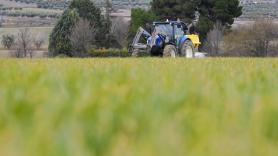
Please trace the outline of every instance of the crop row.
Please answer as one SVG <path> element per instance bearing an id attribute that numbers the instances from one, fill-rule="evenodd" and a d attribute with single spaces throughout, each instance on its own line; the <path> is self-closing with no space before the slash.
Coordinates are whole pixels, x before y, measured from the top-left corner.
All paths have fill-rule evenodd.
<path id="1" fill-rule="evenodd" d="M 129 155 L 136 156 L 185 156 L 277 156 L 278 128 L 278 63 L 277 59 L 254 59 L 250 58 L 242 59 L 226 59 L 216 58 L 197 60 L 150 58 L 135 59 L 70 59 L 0 60 L 0 147 L 1 155 L 8 156 L 39 156 L 43 155 L 66 156 L 80 155 L 121 156 Z"/>

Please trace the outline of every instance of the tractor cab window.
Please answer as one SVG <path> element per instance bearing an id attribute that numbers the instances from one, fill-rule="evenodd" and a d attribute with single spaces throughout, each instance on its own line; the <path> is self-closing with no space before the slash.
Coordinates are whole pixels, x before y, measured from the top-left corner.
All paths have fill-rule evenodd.
<path id="1" fill-rule="evenodd" d="M 183 36 L 184 34 L 183 28 L 181 26 L 175 25 L 175 36 Z"/>
<path id="2" fill-rule="evenodd" d="M 155 28 L 155 32 L 159 34 L 163 34 L 163 35 L 171 37 L 172 35 L 172 26 L 169 24 L 162 24 L 160 25 L 156 25 Z"/>

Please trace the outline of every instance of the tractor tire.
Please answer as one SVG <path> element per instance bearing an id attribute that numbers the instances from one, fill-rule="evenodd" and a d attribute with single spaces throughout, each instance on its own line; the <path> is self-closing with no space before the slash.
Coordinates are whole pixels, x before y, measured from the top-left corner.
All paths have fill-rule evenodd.
<path id="1" fill-rule="evenodd" d="M 153 46 L 150 50 L 151 57 L 152 56 L 162 56 L 162 51 L 163 49 L 159 47 L 155 46 Z"/>
<path id="2" fill-rule="evenodd" d="M 166 45 L 164 48 L 163 53 L 163 57 L 170 57 L 175 58 L 177 53 L 177 50 L 175 46 L 173 45 Z"/>
<path id="3" fill-rule="evenodd" d="M 190 58 L 194 58 L 195 56 L 195 49 L 193 44 L 192 41 L 188 40 L 187 39 L 183 45 L 182 44 L 181 51 L 181 57 Z"/>

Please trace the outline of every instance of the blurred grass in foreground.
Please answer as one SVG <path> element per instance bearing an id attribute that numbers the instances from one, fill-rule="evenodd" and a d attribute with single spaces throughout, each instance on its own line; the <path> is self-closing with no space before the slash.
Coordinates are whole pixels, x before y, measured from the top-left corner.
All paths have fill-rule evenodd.
<path id="1" fill-rule="evenodd" d="M 152 58 L 130 59 L 56 59 L 34 60 L 0 60 L 0 156 L 63 156 L 68 155 L 89 156 L 93 155 L 100 156 L 155 156 L 256 156 L 277 156 L 278 150 L 278 59 L 196 59 L 192 60 L 180 59 L 166 59 Z"/>

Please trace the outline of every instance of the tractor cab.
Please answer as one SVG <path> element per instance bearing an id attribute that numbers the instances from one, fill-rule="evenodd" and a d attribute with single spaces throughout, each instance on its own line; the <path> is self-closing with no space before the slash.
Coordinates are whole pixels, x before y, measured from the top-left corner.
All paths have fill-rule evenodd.
<path id="1" fill-rule="evenodd" d="M 187 28 L 186 24 L 180 22 L 174 21 L 167 21 L 165 22 L 155 22 L 153 23 L 154 29 L 152 35 L 152 36 L 157 35 L 162 37 L 163 39 L 164 37 L 165 44 L 177 44 L 178 39 L 179 39 L 186 34 Z"/>

